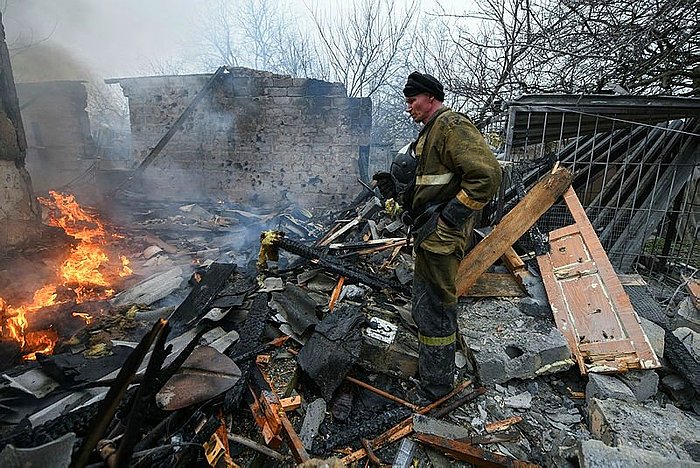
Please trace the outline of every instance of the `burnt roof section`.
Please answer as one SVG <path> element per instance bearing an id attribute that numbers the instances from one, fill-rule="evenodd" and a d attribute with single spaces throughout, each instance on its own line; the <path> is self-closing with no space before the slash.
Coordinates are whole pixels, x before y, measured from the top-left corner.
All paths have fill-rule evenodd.
<path id="1" fill-rule="evenodd" d="M 513 123 L 509 127 L 509 138 L 514 146 L 523 146 L 608 131 L 625 127 L 643 125 L 655 125 L 674 120 L 700 117 L 700 98 L 662 96 L 658 97 L 622 95 L 525 95 L 506 103 Z"/>

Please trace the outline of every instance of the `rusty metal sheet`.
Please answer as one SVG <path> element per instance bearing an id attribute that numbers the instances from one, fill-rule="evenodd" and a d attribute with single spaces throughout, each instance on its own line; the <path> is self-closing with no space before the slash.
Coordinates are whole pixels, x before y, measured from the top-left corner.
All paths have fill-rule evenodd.
<path id="1" fill-rule="evenodd" d="M 621 372 L 637 368 L 648 369 L 660 367 L 660 363 L 640 325 L 640 321 L 578 199 L 570 187 L 563 197 L 575 220 L 575 224 L 550 232 L 550 253 L 537 257 L 546 291 L 550 301 L 557 326 L 566 338 L 582 374 L 590 372 Z"/>
<path id="2" fill-rule="evenodd" d="M 171 411 L 213 398 L 231 388 L 241 378 L 241 372 L 236 363 L 227 356 L 208 346 L 203 346 L 195 349 L 172 378 L 170 378 L 156 396 L 156 402 L 160 408 Z"/>

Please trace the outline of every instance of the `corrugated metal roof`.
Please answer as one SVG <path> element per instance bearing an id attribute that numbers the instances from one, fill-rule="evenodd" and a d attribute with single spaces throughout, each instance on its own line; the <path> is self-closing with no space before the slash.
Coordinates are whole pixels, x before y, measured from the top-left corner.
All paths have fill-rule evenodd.
<path id="1" fill-rule="evenodd" d="M 700 98 L 662 96 L 598 95 L 525 95 L 507 103 L 511 121 L 509 125 L 509 138 L 514 146 L 540 143 L 612 130 L 635 125 L 655 125 L 674 120 L 695 117 L 700 117 Z"/>

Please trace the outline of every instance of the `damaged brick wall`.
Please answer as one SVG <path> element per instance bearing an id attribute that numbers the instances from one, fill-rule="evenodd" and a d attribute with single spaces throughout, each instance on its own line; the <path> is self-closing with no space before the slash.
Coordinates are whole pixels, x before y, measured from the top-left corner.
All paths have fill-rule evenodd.
<path id="1" fill-rule="evenodd" d="M 12 71 L 8 49 L 5 40 L 5 33 L 0 14 L 0 227 L 0 250 L 20 245 L 38 234 L 40 225 L 38 204 L 33 194 L 30 176 L 24 166 L 26 143 Z"/>
<path id="2" fill-rule="evenodd" d="M 56 189 L 70 183 L 96 163 L 95 147 L 91 135 L 89 118 L 86 110 L 87 104 L 87 93 L 84 81 L 48 81 L 32 83 L 17 83 L 17 91 L 28 144 L 26 159 L 26 165 L 33 178 L 34 188 L 37 193 L 44 193 L 51 189 Z"/>
<path id="3" fill-rule="evenodd" d="M 332 206 L 361 189 L 356 179 L 360 174 L 358 160 L 367 157 L 371 126 L 371 100 L 367 98 L 348 98 L 344 86 L 313 79 L 300 79 L 247 69 L 235 68 L 216 83 L 147 171 L 145 188 L 151 197 L 181 200 L 211 200 L 222 199 L 243 203 L 276 203 L 288 200 L 305 207 Z M 129 101 L 134 164 L 141 162 L 210 78 L 210 74 L 120 79 L 120 83 Z"/>

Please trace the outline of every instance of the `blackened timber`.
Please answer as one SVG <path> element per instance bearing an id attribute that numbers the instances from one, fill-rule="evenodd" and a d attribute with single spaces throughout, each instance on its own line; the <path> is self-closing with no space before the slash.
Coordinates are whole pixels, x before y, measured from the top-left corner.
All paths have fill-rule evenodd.
<path id="1" fill-rule="evenodd" d="M 339 434 L 334 434 L 330 437 L 324 440 L 315 440 L 312 447 L 313 454 L 326 454 L 335 448 L 348 445 L 360 439 L 377 434 L 389 427 L 393 426 L 410 415 L 412 411 L 407 408 L 399 407 L 385 412 L 354 427 L 350 428 L 344 432 Z"/>
<path id="2" fill-rule="evenodd" d="M 123 365 L 117 376 L 118 382 L 112 386 L 100 404 L 98 413 L 91 423 L 90 429 L 79 450 L 71 462 L 70 468 L 82 467 L 86 465 L 93 451 L 108 425 L 111 421 L 132 379 L 153 343 L 168 325 L 167 321 L 160 319 L 131 353 Z"/>
<path id="3" fill-rule="evenodd" d="M 531 468 L 540 466 L 526 461 L 519 460 L 493 452 L 488 452 L 473 445 L 457 440 L 450 440 L 435 435 L 425 434 L 415 434 L 414 438 L 423 443 L 444 452 L 458 460 L 468 462 L 476 466 L 485 467 L 498 467 Z"/>
<path id="4" fill-rule="evenodd" d="M 147 413 L 147 409 L 162 386 L 158 379 L 158 375 L 165 360 L 170 351 L 171 347 L 165 349 L 165 344 L 169 329 L 167 322 L 164 328 L 155 342 L 152 354 L 143 377 L 143 381 L 140 385 L 134 399 L 134 403 L 129 414 L 127 425 L 116 453 L 115 466 L 127 466 L 134 451 L 134 447 L 141 438 L 143 423 Z"/>
<path id="5" fill-rule="evenodd" d="M 201 281 L 196 285 L 190 293 L 171 315 L 169 319 L 175 335 L 185 330 L 191 323 L 205 314 L 208 307 L 222 288 L 229 277 L 236 269 L 236 264 L 231 264 L 213 263 L 208 269 Z"/>
<path id="6" fill-rule="evenodd" d="M 195 450 L 199 449 L 203 452 L 204 451 L 203 444 L 209 440 L 216 432 L 222 423 L 217 416 L 213 415 L 207 421 L 183 449 L 179 459 L 175 467 L 188 467 L 193 466 L 193 461 L 192 459 L 195 454 Z"/>
<path id="7" fill-rule="evenodd" d="M 268 298 L 266 294 L 257 294 L 253 300 L 247 317 L 243 325 L 239 331 L 239 335 L 246 339 L 239 339 L 237 343 L 228 351 L 227 355 L 233 359 L 257 349 L 260 343 L 266 322 L 270 314 L 270 309 L 268 305 Z M 240 403 L 248 382 L 255 355 L 249 355 L 250 359 L 246 361 L 240 360 L 234 361 L 238 364 L 241 371 L 241 376 L 238 382 L 229 390 L 226 393 L 224 401 L 224 409 L 229 412 L 237 407 Z"/>
<path id="8" fill-rule="evenodd" d="M 378 290 L 385 289 L 392 289 L 407 295 L 411 295 L 411 287 L 402 285 L 397 282 L 387 280 L 373 276 L 350 265 L 336 258 L 326 255 L 319 251 L 302 243 L 286 238 L 282 238 L 280 242 L 280 247 L 292 253 L 311 260 L 317 260 L 323 268 L 334 273 L 353 279 Z"/>
<path id="9" fill-rule="evenodd" d="M 59 416 L 44 423 L 36 427 L 32 428 L 30 422 L 26 419 L 13 428 L 13 432 L 0 438 L 0 452 L 7 446 L 5 445 L 11 444 L 19 448 L 32 447 L 45 444 L 50 442 L 69 432 L 74 432 L 77 437 L 81 438 L 85 437 L 89 430 L 92 421 L 97 417 L 99 402 L 95 402 L 91 404 Z"/>

